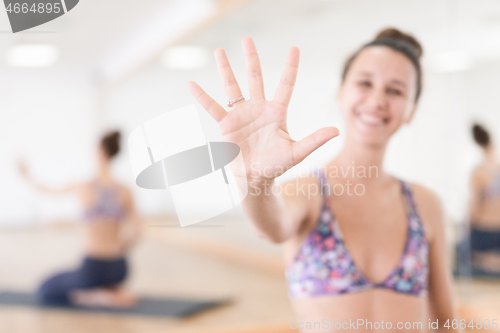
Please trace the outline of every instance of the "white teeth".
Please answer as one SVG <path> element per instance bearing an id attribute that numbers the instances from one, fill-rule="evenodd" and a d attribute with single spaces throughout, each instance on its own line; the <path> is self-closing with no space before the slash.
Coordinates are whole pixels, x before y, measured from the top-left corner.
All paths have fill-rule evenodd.
<path id="1" fill-rule="evenodd" d="M 362 121 L 370 125 L 383 125 L 384 123 L 384 121 L 382 117 L 380 117 L 365 113 L 359 113 L 359 116 Z"/>

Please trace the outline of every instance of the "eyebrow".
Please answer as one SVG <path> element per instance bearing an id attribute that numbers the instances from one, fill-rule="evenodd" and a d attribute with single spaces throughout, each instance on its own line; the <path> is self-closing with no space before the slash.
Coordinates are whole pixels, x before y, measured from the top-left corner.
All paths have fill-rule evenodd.
<path id="1" fill-rule="evenodd" d="M 397 85 L 399 85 L 405 88 L 406 88 L 406 83 L 405 83 L 402 81 L 395 79 L 396 80 L 392 80 L 391 82 Z"/>
<path id="2" fill-rule="evenodd" d="M 406 88 L 406 83 L 405 83 L 402 81 L 397 79 L 393 79 L 392 81 L 391 79 L 391 83 L 401 86 L 405 88 Z M 373 75 L 369 72 L 360 72 L 359 75 L 368 77 L 372 77 Z"/>

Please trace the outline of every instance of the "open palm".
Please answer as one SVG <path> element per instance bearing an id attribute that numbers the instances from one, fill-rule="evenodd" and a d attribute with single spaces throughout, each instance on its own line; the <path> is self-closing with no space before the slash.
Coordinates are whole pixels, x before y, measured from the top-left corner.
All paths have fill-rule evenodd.
<path id="1" fill-rule="evenodd" d="M 274 179 L 300 162 L 306 157 L 329 140 L 338 135 L 338 130 L 334 127 L 325 127 L 299 141 L 294 141 L 290 136 L 287 129 L 287 111 L 297 76 L 299 60 L 299 51 L 298 47 L 292 47 L 289 52 L 281 79 L 273 100 L 268 102 L 265 98 L 263 80 L 259 58 L 254 43 L 250 37 L 245 37 L 242 41 L 246 61 L 250 95 L 250 99 L 236 102 L 231 112 L 226 112 L 224 108 L 215 101 L 201 88 L 194 81 L 188 82 L 188 88 L 191 93 L 207 112 L 218 122 L 224 141 L 235 143 L 241 148 L 246 171 L 245 175 L 248 180 L 261 180 Z M 242 96 L 240 88 L 235 78 L 224 50 L 218 48 L 215 52 L 216 60 L 225 91 L 230 100 Z"/>

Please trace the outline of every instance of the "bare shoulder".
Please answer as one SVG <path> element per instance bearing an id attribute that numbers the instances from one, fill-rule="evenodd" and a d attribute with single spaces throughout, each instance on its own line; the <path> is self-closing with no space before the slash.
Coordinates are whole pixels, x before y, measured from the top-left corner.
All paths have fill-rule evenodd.
<path id="1" fill-rule="evenodd" d="M 131 189 L 126 185 L 119 183 L 118 182 L 117 187 L 121 195 L 127 200 L 131 200 L 133 195 Z"/>
<path id="2" fill-rule="evenodd" d="M 81 183 L 74 186 L 74 192 L 80 200 L 86 204 L 88 204 L 93 201 L 94 201 L 94 195 L 92 191 L 92 187 L 90 182 L 84 182 L 86 183 Z"/>
<path id="3" fill-rule="evenodd" d="M 119 189 L 124 193 L 130 194 L 132 193 L 130 188 L 129 187 L 129 186 L 119 183 L 118 186 Z"/>
<path id="4" fill-rule="evenodd" d="M 424 205 L 432 207 L 436 209 L 441 207 L 441 202 L 438 196 L 434 191 L 429 188 L 419 184 L 415 183 L 411 183 L 410 185 L 412 189 L 414 195 L 417 202 L 417 204 L 421 203 Z"/>
<path id="5" fill-rule="evenodd" d="M 488 181 L 490 172 L 489 171 L 486 167 L 482 166 L 477 166 L 473 171 L 471 177 L 472 185 L 478 187 L 484 186 Z"/>
<path id="6" fill-rule="evenodd" d="M 416 205 L 416 208 L 421 218 L 426 233 L 429 240 L 433 238 L 433 236 L 443 228 L 444 224 L 444 214 L 441 201 L 437 194 L 432 190 L 424 186 L 413 183 L 410 185 L 412 189 Z"/>

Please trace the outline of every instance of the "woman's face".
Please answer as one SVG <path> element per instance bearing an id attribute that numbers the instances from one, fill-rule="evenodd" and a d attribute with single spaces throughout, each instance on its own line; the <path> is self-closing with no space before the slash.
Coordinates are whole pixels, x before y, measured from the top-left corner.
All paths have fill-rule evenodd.
<path id="1" fill-rule="evenodd" d="M 409 122 L 416 108 L 415 98 L 417 89 L 416 82 L 417 75 L 415 67 L 406 56 L 387 47 L 381 46 L 374 46 L 362 50 L 353 62 L 338 92 L 337 101 L 345 119 L 347 139 L 353 139 L 358 142 L 372 146 L 380 146 L 385 145 L 393 133 L 405 122 Z"/>

